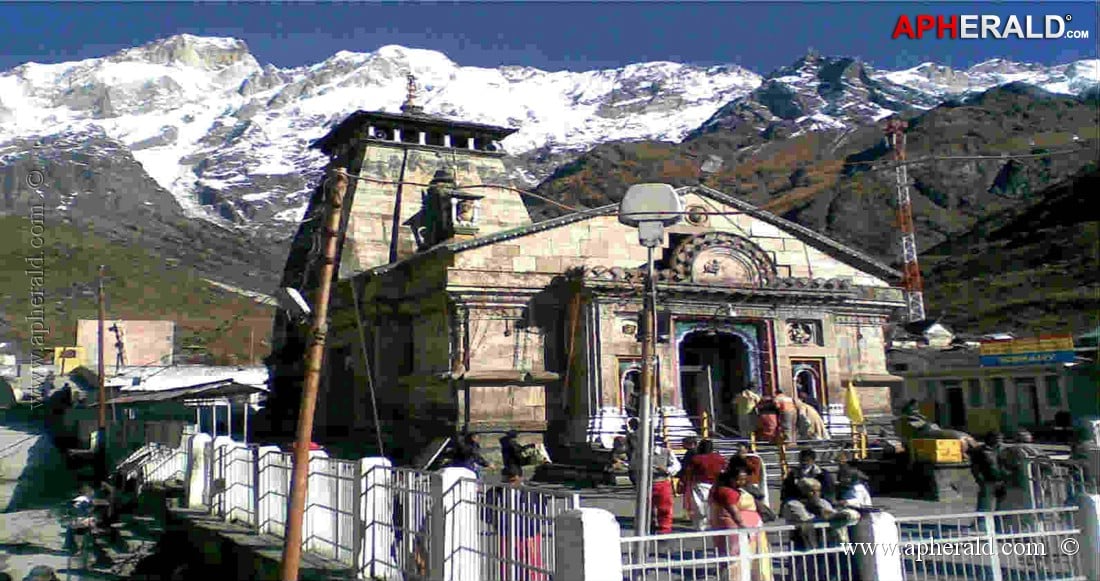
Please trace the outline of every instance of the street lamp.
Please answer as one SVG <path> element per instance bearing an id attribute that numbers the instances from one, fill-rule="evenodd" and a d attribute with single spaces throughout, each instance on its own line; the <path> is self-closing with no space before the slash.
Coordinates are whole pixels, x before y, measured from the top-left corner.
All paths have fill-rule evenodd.
<path id="1" fill-rule="evenodd" d="M 653 371 L 655 367 L 656 342 L 655 323 L 656 297 L 656 283 L 654 273 L 654 248 L 662 244 L 664 237 L 664 227 L 678 223 L 682 216 L 682 202 L 671 185 L 657 183 L 636 184 L 629 188 L 620 204 L 618 216 L 620 223 L 638 228 L 640 244 L 647 249 L 647 292 L 645 296 L 643 318 L 642 377 L 640 409 L 641 463 L 638 469 L 635 520 L 635 530 L 638 537 L 647 534 L 650 520 L 650 497 L 652 489 L 652 460 L 654 441 L 652 422 L 652 394 L 654 382 Z"/>

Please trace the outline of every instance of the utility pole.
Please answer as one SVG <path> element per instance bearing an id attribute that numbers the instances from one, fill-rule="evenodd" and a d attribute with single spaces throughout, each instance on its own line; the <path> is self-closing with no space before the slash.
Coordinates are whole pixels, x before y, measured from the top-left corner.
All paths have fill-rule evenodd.
<path id="1" fill-rule="evenodd" d="M 321 267 L 319 284 L 315 300 L 314 317 L 310 332 L 310 342 L 306 355 L 306 371 L 301 398 L 295 446 L 288 513 L 282 559 L 281 581 L 297 581 L 301 556 L 304 514 L 307 496 L 310 444 L 312 440 L 313 423 L 327 331 L 327 313 L 331 284 L 334 274 L 343 198 L 348 184 L 348 177 L 344 168 L 333 168 L 327 181 L 330 207 L 324 232 L 323 262 Z"/>
<path id="2" fill-rule="evenodd" d="M 107 452 L 106 389 L 104 356 L 105 346 L 105 294 L 104 287 L 105 265 L 100 265 L 98 273 L 98 331 L 97 335 L 98 345 L 98 357 L 97 366 L 99 386 L 98 395 L 98 424 L 95 454 L 95 467 L 97 478 L 97 484 L 107 478 Z"/>

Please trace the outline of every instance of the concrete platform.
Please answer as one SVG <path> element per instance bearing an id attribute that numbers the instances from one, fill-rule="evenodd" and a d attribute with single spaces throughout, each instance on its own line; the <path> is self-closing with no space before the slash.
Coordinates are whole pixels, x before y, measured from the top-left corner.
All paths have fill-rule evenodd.
<path id="1" fill-rule="evenodd" d="M 201 558 L 204 569 L 217 571 L 219 578 L 232 579 L 279 580 L 283 541 L 279 537 L 258 534 L 249 528 L 237 523 L 227 523 L 223 519 L 210 515 L 206 509 L 192 509 L 168 507 L 166 528 L 182 537 L 197 557 Z M 316 581 L 354 578 L 353 568 L 345 564 L 310 553 L 303 552 L 298 579 Z"/>

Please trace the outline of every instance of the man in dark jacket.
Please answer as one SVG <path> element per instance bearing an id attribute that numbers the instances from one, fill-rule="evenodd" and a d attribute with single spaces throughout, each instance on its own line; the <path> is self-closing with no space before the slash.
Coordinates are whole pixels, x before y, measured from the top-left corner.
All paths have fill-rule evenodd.
<path id="1" fill-rule="evenodd" d="M 529 451 L 530 445 L 523 445 L 518 442 L 518 432 L 515 430 L 510 430 L 500 440 L 503 467 L 507 468 L 512 467 L 519 469 L 522 474 L 522 468 L 527 462 L 525 456 Z"/>
<path id="2" fill-rule="evenodd" d="M 783 482 L 781 489 L 781 503 L 793 499 L 799 498 L 802 494 L 798 487 L 798 480 L 805 478 L 811 478 L 820 483 L 820 497 L 830 502 L 835 501 L 836 485 L 836 480 L 833 475 L 816 464 L 816 452 L 809 448 L 803 448 L 799 454 L 799 466 L 792 468 Z"/>
<path id="3" fill-rule="evenodd" d="M 972 473 L 979 487 L 976 512 L 998 511 L 1007 493 L 1006 482 L 1006 476 L 1001 465 L 1003 435 L 998 432 L 990 432 L 986 437 L 983 445 L 971 451 L 970 456 Z"/>
<path id="4" fill-rule="evenodd" d="M 482 455 L 479 442 L 475 434 L 469 433 L 460 437 L 456 442 L 450 466 L 467 468 L 479 476 L 482 468 L 487 468 L 492 469 L 493 465 Z"/>

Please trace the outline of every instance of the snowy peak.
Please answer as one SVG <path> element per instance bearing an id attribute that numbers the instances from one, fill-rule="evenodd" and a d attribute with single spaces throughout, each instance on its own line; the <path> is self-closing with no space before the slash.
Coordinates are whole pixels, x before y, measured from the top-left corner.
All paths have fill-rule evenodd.
<path id="1" fill-rule="evenodd" d="M 1086 60 L 1052 67 L 1031 63 L 1020 63 L 1003 59 L 992 59 L 975 65 L 964 71 L 929 62 L 901 71 L 878 71 L 854 58 L 823 56 L 812 52 L 764 77 L 760 87 L 748 95 L 725 105 L 691 135 L 722 129 L 740 131 L 753 130 L 765 138 L 788 137 L 806 131 L 841 130 L 867 123 L 873 123 L 896 113 L 932 108 L 947 99 L 975 95 L 994 87 L 1012 84 L 1025 84 L 1049 93 L 1080 95 L 1100 82 L 1100 60 Z"/>
<path id="2" fill-rule="evenodd" d="M 892 114 L 896 111 L 883 105 L 898 105 L 896 91 L 871 77 L 866 66 L 857 59 L 848 57 L 827 57 L 811 52 L 785 67 L 779 69 L 765 77 L 760 87 L 748 95 L 725 106 L 703 124 L 698 132 L 707 132 L 719 129 L 754 131 L 767 138 L 788 137 L 806 131 L 842 129 L 853 125 L 874 122 Z"/>
<path id="3" fill-rule="evenodd" d="M 897 85 L 902 85 L 936 99 L 951 98 L 984 91 L 997 86 L 1018 82 L 1029 84 L 1053 93 L 1079 95 L 1100 82 L 1100 60 L 1083 60 L 1051 67 L 1033 63 L 1021 63 L 1005 59 L 997 58 L 978 63 L 965 70 L 956 70 L 928 62 L 906 70 L 879 73 L 881 77 Z"/>
<path id="4" fill-rule="evenodd" d="M 357 109 L 397 112 L 406 96 L 406 74 L 417 76 L 417 103 L 431 116 L 516 128 L 504 142 L 517 177 L 534 184 L 591 147 L 609 141 L 680 141 L 698 128 L 747 131 L 767 139 L 820 130 L 841 130 L 878 120 L 897 111 L 933 107 L 947 98 L 1011 82 L 1032 82 L 1051 92 L 1077 94 L 1100 81 L 1100 60 L 1085 61 L 1050 67 L 994 59 L 959 72 L 930 62 L 904 71 L 876 71 L 858 59 L 809 53 L 765 78 L 735 65 L 703 67 L 664 61 L 636 63 L 617 68 L 581 71 L 546 71 L 526 66 L 464 67 L 438 51 L 389 45 L 370 52 L 341 51 L 320 62 L 291 69 L 259 64 L 241 40 L 180 34 L 100 58 L 57 64 L 25 64 L 0 74 L 0 149 L 25 137 L 55 134 L 80 135 L 94 129 L 127 149 L 153 180 L 172 195 L 188 215 L 261 231 L 289 233 L 304 211 L 315 179 L 327 161 L 308 145 Z"/>
<path id="5" fill-rule="evenodd" d="M 210 71 L 217 71 L 240 64 L 253 68 L 260 68 L 243 40 L 231 38 L 201 37 L 186 34 L 180 34 L 151 42 L 141 46 L 123 50 L 107 59 L 114 62 L 135 62 L 159 65 L 173 65 L 189 67 Z"/>

